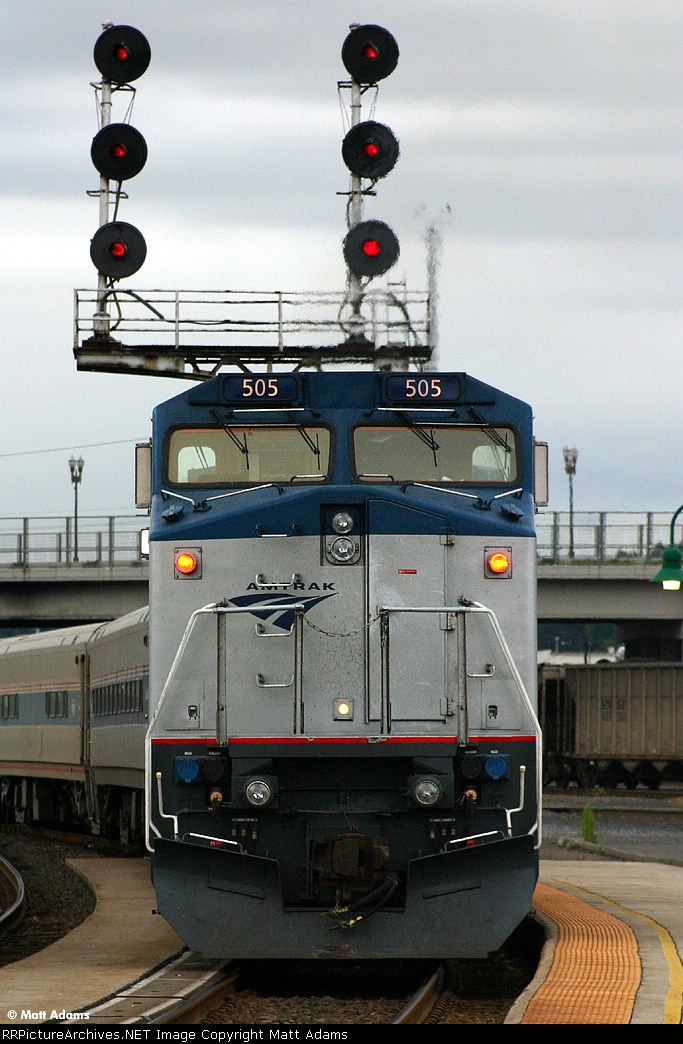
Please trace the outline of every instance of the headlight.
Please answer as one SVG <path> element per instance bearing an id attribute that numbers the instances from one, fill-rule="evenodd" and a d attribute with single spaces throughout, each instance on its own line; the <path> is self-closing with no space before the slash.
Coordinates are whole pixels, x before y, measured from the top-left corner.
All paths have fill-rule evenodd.
<path id="1" fill-rule="evenodd" d="M 335 516 L 334 514 L 330 523 L 335 532 L 350 532 L 353 528 L 353 517 L 347 512 L 337 512 Z"/>
<path id="2" fill-rule="evenodd" d="M 341 511 L 335 514 L 331 520 L 331 526 L 334 531 L 339 534 L 348 534 L 354 529 L 354 521 L 352 516 L 349 512 Z"/>
<path id="3" fill-rule="evenodd" d="M 417 803 L 423 806 L 430 806 L 434 805 L 439 801 L 441 794 L 441 789 L 436 781 L 430 779 L 421 779 L 414 786 L 414 797 Z"/>
<path id="4" fill-rule="evenodd" d="M 249 804 L 255 807 L 262 807 L 266 805 L 270 802 L 272 795 L 271 787 L 265 781 L 259 780 L 252 780 L 245 788 L 244 795 Z"/>
<path id="5" fill-rule="evenodd" d="M 330 544 L 329 552 L 335 561 L 342 563 L 350 562 L 356 554 L 356 546 L 353 540 L 347 537 L 338 537 Z"/>

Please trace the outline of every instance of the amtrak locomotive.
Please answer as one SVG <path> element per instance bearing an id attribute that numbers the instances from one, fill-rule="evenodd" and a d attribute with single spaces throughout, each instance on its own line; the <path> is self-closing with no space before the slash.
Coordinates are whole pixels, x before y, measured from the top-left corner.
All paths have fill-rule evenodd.
<path id="1" fill-rule="evenodd" d="M 192 949 L 210 957 L 327 958 L 479 957 L 499 948 L 529 911 L 537 878 L 540 829 L 541 736 L 536 714 L 536 555 L 532 416 L 530 406 L 462 372 L 298 372 L 216 375 L 155 408 L 151 446 L 139 447 L 139 475 L 150 477 L 150 719 L 145 753 L 147 842 L 159 910 Z"/>

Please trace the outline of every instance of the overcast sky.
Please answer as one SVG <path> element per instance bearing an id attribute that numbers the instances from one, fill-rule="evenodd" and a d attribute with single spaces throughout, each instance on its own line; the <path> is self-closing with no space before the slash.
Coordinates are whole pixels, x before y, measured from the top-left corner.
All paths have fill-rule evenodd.
<path id="1" fill-rule="evenodd" d="M 189 381 L 78 372 L 73 355 L 73 290 L 98 285 L 88 246 L 99 223 L 98 200 L 86 194 L 100 183 L 90 158 L 90 143 L 98 129 L 93 48 L 105 21 L 135 26 L 149 39 L 151 66 L 139 80 L 132 122 L 146 137 L 150 157 L 140 175 L 128 182 L 119 217 L 143 230 L 148 260 L 125 284 L 129 288 L 343 291 L 345 283 L 342 244 L 349 175 L 340 155 L 345 127 L 336 82 L 347 79 L 340 52 L 351 23 L 379 23 L 393 34 L 401 51 L 396 71 L 380 85 L 373 118 L 389 125 L 401 142 L 400 160 L 365 206 L 364 216 L 388 221 L 400 239 L 401 257 L 389 276 L 413 290 L 427 289 L 426 229 L 438 226 L 438 351 L 441 368 L 466 371 L 533 404 L 537 437 L 550 444 L 550 510 L 569 507 L 562 446 L 579 449 L 574 495 L 575 510 L 671 512 L 683 501 L 682 227 L 683 3 L 679 0 L 382 0 L 367 3 L 342 0 L 105 0 L 2 0 L 3 75 L 0 84 L 2 116 L 0 330 L 3 363 L 0 456 L 6 481 L 3 516 L 70 513 L 74 503 L 67 459 L 73 453 L 85 459 L 78 509 L 91 514 L 133 513 L 133 453 L 135 441 L 148 437 L 152 405 L 181 391 Z M 125 105 L 116 100 L 112 121 L 124 121 Z"/>

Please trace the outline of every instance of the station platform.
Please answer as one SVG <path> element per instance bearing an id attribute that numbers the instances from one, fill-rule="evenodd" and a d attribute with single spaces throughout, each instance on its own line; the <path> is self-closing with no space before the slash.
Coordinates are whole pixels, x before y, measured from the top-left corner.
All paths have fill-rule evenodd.
<path id="1" fill-rule="evenodd" d="M 150 879 L 149 862 L 145 859 L 83 859 L 69 859 L 69 865 L 88 881 L 97 901 L 93 913 L 70 933 L 43 950 L 18 962 L 0 968 L 0 1025 L 22 1025 L 45 1022 L 57 1018 L 65 1010 L 67 1014 L 87 1008 L 148 974 L 151 968 L 164 964 L 184 949 L 183 943 L 162 917 L 154 913 L 155 899 Z"/>
<path id="2" fill-rule="evenodd" d="M 545 930 L 547 939 L 536 976 L 509 1011 L 505 1024 L 633 1024 L 650 1025 L 681 1024 L 683 1013 L 683 866 L 647 862 L 607 861 L 541 860 L 539 883 L 534 895 L 534 909 Z"/>
<path id="3" fill-rule="evenodd" d="M 541 859 L 540 879 L 534 897 L 534 915 L 544 927 L 546 938 L 536 976 L 510 1009 L 505 1024 L 681 1024 L 683 1007 L 683 866 L 637 861 Z M 29 958 L 0 968 L 0 1025 L 16 1026 L 64 1019 L 63 1013 L 84 1011 L 141 979 L 184 952 L 183 943 L 162 917 L 154 913 L 155 902 L 147 860 L 84 859 L 68 861 L 90 883 L 97 901 L 93 914 L 64 938 Z M 185 986 L 175 979 L 160 988 L 171 996 Z"/>

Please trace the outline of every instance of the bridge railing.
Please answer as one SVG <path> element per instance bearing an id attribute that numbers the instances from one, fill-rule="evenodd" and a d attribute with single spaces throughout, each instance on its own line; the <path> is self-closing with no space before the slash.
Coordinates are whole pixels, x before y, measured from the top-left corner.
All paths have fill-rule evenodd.
<path id="1" fill-rule="evenodd" d="M 551 563 L 578 561 L 600 563 L 658 561 L 661 556 L 663 548 L 669 544 L 671 515 L 666 513 L 642 512 L 545 512 L 536 517 L 538 558 L 540 562 Z M 674 537 L 676 543 L 683 543 L 683 526 L 676 526 Z"/>
<path id="2" fill-rule="evenodd" d="M 0 566 L 33 566 L 43 564 L 79 565 L 88 564 L 111 565 L 140 562 L 141 531 L 147 529 L 149 521 L 147 514 L 103 516 L 78 515 L 77 524 L 74 516 L 0 517 Z M 544 512 L 536 516 L 539 561 L 545 563 L 598 562 L 656 562 L 669 542 L 671 516 L 665 513 L 643 512 L 573 512 Z M 675 543 L 683 543 L 683 523 L 675 529 Z"/>
<path id="3" fill-rule="evenodd" d="M 67 565 L 121 565 L 140 561 L 141 532 L 148 528 L 149 522 L 147 515 L 113 516 L 97 516 L 79 515 L 77 520 L 72 516 L 12 517 L 0 518 L 0 566 L 35 566 L 47 564 Z"/>

